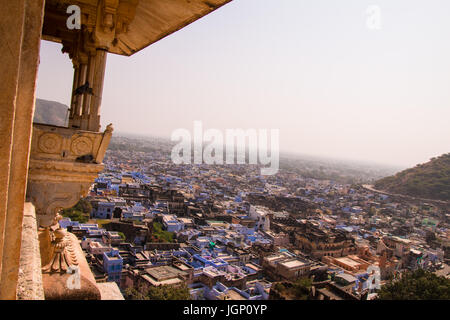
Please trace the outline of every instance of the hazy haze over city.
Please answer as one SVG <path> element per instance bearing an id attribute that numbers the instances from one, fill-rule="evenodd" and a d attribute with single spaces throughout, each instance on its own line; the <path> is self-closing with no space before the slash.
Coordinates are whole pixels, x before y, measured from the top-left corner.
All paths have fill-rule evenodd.
<path id="1" fill-rule="evenodd" d="M 173 130 L 180 128 L 193 129 L 193 120 L 201 120 L 205 129 L 248 128 L 280 129 L 280 147 L 282 151 L 390 164 L 408 167 L 450 151 L 450 18 L 450 2 L 446 0 L 341 0 L 236 0 L 224 7 L 129 58 L 109 54 L 102 103 L 102 126 L 113 122 L 116 131 L 169 137 Z M 67 55 L 60 54 L 61 45 L 43 41 L 37 97 L 69 104 L 72 87 L 72 65 Z M 370 30 L 366 25 L 368 5 L 377 5 L 381 10 L 382 25 L 380 30 Z"/>

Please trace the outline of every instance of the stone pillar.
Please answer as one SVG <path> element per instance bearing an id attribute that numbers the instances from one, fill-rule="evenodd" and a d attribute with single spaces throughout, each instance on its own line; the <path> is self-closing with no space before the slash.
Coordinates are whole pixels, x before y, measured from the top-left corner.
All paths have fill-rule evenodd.
<path id="1" fill-rule="evenodd" d="M 22 237 L 22 241 L 20 259 L 20 265 L 17 295 L 19 300 L 45 300 L 41 267 L 41 262 L 37 223 L 34 206 L 30 203 L 25 203 Z"/>
<path id="2" fill-rule="evenodd" d="M 82 60 L 77 67 L 74 72 L 74 85 L 73 89 L 72 98 L 73 112 L 71 112 L 71 116 L 69 119 L 69 127 L 81 128 L 81 117 L 86 98 L 86 95 L 84 94 L 75 95 L 75 90 L 86 83 L 88 69 L 87 64 Z"/>
<path id="3" fill-rule="evenodd" d="M 71 118 L 72 119 L 75 113 L 77 102 L 76 95 L 75 97 L 74 92 L 78 87 L 78 86 L 80 75 L 80 71 L 81 69 L 79 64 L 75 64 L 74 62 L 74 76 L 73 83 L 72 96 L 70 109 L 69 118 L 69 122 Z"/>
<path id="4" fill-rule="evenodd" d="M 104 80 L 106 65 L 107 55 L 107 51 L 99 49 L 97 49 L 95 59 L 95 67 L 93 75 L 93 91 L 94 95 L 92 100 L 89 115 L 89 130 L 97 132 L 100 131 L 100 109 L 102 98 Z"/>
<path id="5" fill-rule="evenodd" d="M 4 238 L 7 208 L 9 183 L 9 175 L 11 164 L 12 138 L 12 130 L 14 122 L 17 89 L 19 76 L 19 70 L 21 46 L 23 27 L 11 28 L 11 26 L 22 26 L 24 21 L 24 1 L 20 0 L 16 1 L 0 0 L 0 6 L 3 8 L 0 11 L 0 30 L 2 30 L 2 35 L 0 38 L 0 53 L 3 61 L 0 65 L 0 73 L 2 76 L 2 81 L 0 81 L 0 107 L 1 111 L 0 124 L 0 153 L 2 156 L 0 158 L 0 283 L 3 282 L 1 278 Z M 10 33 L 5 31 L 10 29 Z M 4 297 L 0 293 L 0 298 Z"/>
<path id="6" fill-rule="evenodd" d="M 5 76 L 0 85 L 0 102 L 2 113 L 0 132 L 0 152 L 6 156 L 1 158 L 0 167 L 0 230 L 1 234 L 0 239 L 1 276 L 0 287 L 0 299 L 16 299 L 16 292 L 19 267 L 23 216 L 31 138 L 34 109 L 36 82 L 44 8 L 44 0 L 20 0 L 14 1 L 0 0 L 0 30 L 2 30 L 2 36 L 0 40 L 0 54 L 5 60 L 0 66 L 0 73 Z"/>
<path id="7" fill-rule="evenodd" d="M 72 109 L 69 123 L 69 127 L 72 127 L 87 131 L 100 132 L 100 107 L 102 98 L 104 77 L 106 65 L 107 51 L 100 49 L 95 50 L 90 50 L 89 53 L 78 51 L 76 55 L 85 57 L 86 62 L 78 62 L 79 58 L 73 59 L 74 69 L 74 86 L 72 100 Z M 92 92 L 86 92 L 82 94 L 75 95 L 75 90 L 85 84 L 88 83 Z"/>

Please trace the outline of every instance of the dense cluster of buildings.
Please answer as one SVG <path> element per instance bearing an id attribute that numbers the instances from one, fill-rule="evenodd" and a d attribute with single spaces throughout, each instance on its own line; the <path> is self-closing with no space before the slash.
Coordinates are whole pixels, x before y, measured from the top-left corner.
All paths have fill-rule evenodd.
<path id="1" fill-rule="evenodd" d="M 376 193 L 359 186 L 345 185 L 334 182 L 305 178 L 282 169 L 275 176 L 259 176 L 259 167 L 246 165 L 175 165 L 161 152 L 116 151 L 107 152 L 104 172 L 99 176 L 86 199 L 92 204 L 91 223 L 81 224 L 66 218 L 60 221 L 60 226 L 68 228 L 77 235 L 93 272 L 98 282 L 115 282 L 123 293 L 132 288 L 144 294 L 153 286 L 188 286 L 192 299 L 225 299 L 248 300 L 271 299 L 271 286 L 276 282 L 294 282 L 305 277 L 313 279 L 314 299 L 364 299 L 376 296 L 376 284 L 383 285 L 388 278 L 400 277 L 403 271 L 423 268 L 448 276 L 449 242 L 449 219 L 448 208 L 419 202 L 415 203 Z"/>

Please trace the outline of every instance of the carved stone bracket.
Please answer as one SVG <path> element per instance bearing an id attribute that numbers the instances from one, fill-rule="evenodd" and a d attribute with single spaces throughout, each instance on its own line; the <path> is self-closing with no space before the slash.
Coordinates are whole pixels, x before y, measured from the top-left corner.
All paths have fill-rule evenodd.
<path id="1" fill-rule="evenodd" d="M 137 6 L 140 0 L 103 0 L 95 1 L 73 0 L 47 0 L 46 9 L 50 13 L 44 25 L 44 34 L 53 35 L 59 35 L 64 47 L 63 52 L 69 53 L 70 58 L 78 60 L 82 54 L 87 55 L 91 52 L 99 48 L 107 50 L 117 44 L 117 35 L 129 32 L 129 26 L 135 18 Z M 80 7 L 82 15 L 81 18 L 81 30 L 74 30 L 68 32 L 64 21 L 57 20 L 53 17 L 60 16 L 67 16 L 65 11 L 69 5 L 76 5 Z"/>
<path id="2" fill-rule="evenodd" d="M 83 197 L 87 195 L 92 184 L 104 167 L 102 162 L 113 131 L 112 126 L 108 126 L 104 133 L 86 131 L 42 125 L 34 125 L 27 190 L 27 199 L 35 205 L 38 225 L 41 229 L 40 235 L 42 264 L 46 272 L 65 271 L 72 262 L 71 247 L 67 245 L 67 236 L 64 230 L 58 229 L 57 217 L 60 210 L 72 207 Z"/>
<path id="3" fill-rule="evenodd" d="M 36 208 L 38 223 L 41 227 L 50 227 L 53 223 L 55 217 L 60 210 L 74 206 L 82 197 L 86 196 L 92 183 L 103 166 L 98 165 L 94 168 L 88 168 L 96 170 L 93 172 L 79 172 L 82 170 L 66 171 L 61 170 L 61 168 L 57 169 L 58 165 L 51 166 L 51 162 L 49 167 L 39 168 L 40 162 L 30 163 L 35 167 L 29 172 L 33 171 L 35 177 L 30 177 L 27 190 L 27 194 L 28 200 L 32 202 Z M 48 175 L 46 180 L 46 173 L 60 174 L 58 175 Z M 87 165 L 73 169 L 82 169 Z"/>

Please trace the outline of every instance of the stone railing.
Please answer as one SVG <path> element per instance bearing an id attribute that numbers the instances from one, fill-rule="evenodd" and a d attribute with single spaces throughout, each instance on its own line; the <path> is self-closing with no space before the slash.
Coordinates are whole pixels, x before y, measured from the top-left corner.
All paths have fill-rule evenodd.
<path id="1" fill-rule="evenodd" d="M 100 132 L 85 131 L 68 128 L 38 124 L 34 124 L 33 129 L 32 144 L 31 148 L 32 150 L 31 159 L 37 160 L 41 159 L 45 160 L 74 161 L 89 163 L 102 163 L 111 135 L 112 129 L 111 125 L 108 126 L 104 133 Z"/>
<path id="2" fill-rule="evenodd" d="M 44 294 L 42 278 L 41 263 L 40 251 L 37 228 L 35 209 L 31 203 L 25 203 L 22 234 L 22 240 L 20 256 L 19 275 L 17 289 L 17 298 L 20 300 L 44 300 Z"/>

